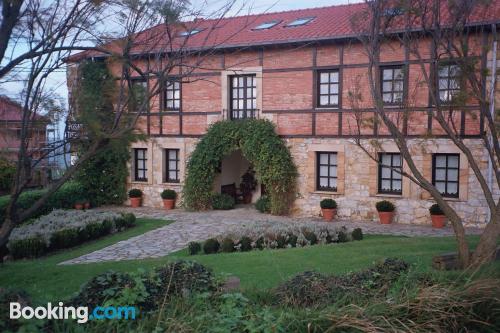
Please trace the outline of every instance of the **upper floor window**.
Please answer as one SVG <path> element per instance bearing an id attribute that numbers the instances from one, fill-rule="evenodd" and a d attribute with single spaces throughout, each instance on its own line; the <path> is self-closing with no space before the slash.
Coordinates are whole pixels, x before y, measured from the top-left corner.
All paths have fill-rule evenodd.
<path id="1" fill-rule="evenodd" d="M 386 104 L 400 104 L 403 102 L 404 90 L 404 66 L 390 66 L 388 67 L 381 67 L 381 89 L 383 102 Z"/>
<path id="2" fill-rule="evenodd" d="M 180 182 L 179 172 L 180 168 L 179 167 L 179 149 L 165 149 L 165 169 L 164 167 L 165 172 L 164 179 L 165 182 Z"/>
<path id="3" fill-rule="evenodd" d="M 179 111 L 181 107 L 181 82 L 177 80 L 173 80 L 171 81 L 167 81 L 164 93 L 164 109 L 168 111 Z"/>
<path id="4" fill-rule="evenodd" d="M 136 148 L 132 151 L 134 151 L 134 181 L 147 181 L 147 149 L 143 148 Z"/>
<path id="5" fill-rule="evenodd" d="M 230 109 L 231 107 L 230 118 L 234 119 L 255 118 L 257 110 L 256 87 L 256 75 L 239 75 L 230 77 Z"/>
<path id="6" fill-rule="evenodd" d="M 459 197 L 459 154 L 433 154 L 433 171 L 432 178 L 433 184 L 436 188 L 443 196 L 448 197 Z"/>
<path id="7" fill-rule="evenodd" d="M 329 70 L 327 71 L 318 71 L 318 99 L 317 103 L 319 107 L 339 107 L 339 70 Z"/>
<path id="8" fill-rule="evenodd" d="M 440 64 L 438 70 L 438 88 L 439 98 L 440 102 L 447 103 L 452 102 L 453 98 L 457 96 L 460 91 L 460 69 L 458 65 L 454 64 L 444 63 L 446 64 Z"/>
<path id="9" fill-rule="evenodd" d="M 147 105 L 142 105 L 146 103 L 147 93 L 147 81 L 140 79 L 133 79 L 131 82 L 131 90 L 129 102 L 129 108 L 131 112 L 143 112 L 147 111 Z"/>
<path id="10" fill-rule="evenodd" d="M 399 195 L 402 194 L 402 186 L 401 163 L 401 155 L 398 153 L 382 153 L 379 155 L 378 174 L 379 174 L 378 181 L 378 192 L 388 194 L 395 194 Z"/>
<path id="11" fill-rule="evenodd" d="M 337 191 L 337 152 L 317 152 L 317 168 L 316 172 L 317 176 L 317 189 L 325 191 Z"/>

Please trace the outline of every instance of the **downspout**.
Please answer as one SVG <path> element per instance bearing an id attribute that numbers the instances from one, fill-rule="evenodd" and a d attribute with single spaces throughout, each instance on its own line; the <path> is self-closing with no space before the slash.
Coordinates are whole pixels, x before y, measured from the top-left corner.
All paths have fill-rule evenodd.
<path id="1" fill-rule="evenodd" d="M 495 92 L 497 61 L 497 42 L 496 25 L 492 24 L 493 45 L 492 48 L 492 59 L 490 73 L 491 71 L 491 81 L 490 88 L 489 105 L 490 109 L 489 111 L 493 120 L 495 117 L 494 113 L 495 111 Z M 493 195 L 493 164 L 491 158 L 488 158 L 488 169 L 487 173 L 488 187 Z M 487 220 L 487 224 L 491 219 L 491 215 L 492 213 L 490 209 L 488 209 Z M 492 147 L 494 138 L 493 139 L 492 134 L 490 130 L 489 140 L 491 145 Z"/>

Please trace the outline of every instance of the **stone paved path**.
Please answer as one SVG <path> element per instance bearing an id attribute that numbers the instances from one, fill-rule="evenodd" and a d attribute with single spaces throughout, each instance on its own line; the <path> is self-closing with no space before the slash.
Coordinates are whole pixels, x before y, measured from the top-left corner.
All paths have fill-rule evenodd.
<path id="1" fill-rule="evenodd" d="M 107 207 L 101 209 L 122 212 L 132 212 L 138 217 L 148 217 L 175 221 L 173 223 L 117 243 L 107 247 L 61 263 L 62 264 L 74 264 L 109 261 L 129 260 L 161 257 L 185 248 L 190 241 L 199 241 L 216 236 L 231 230 L 231 228 L 252 222 L 268 222 L 279 221 L 283 222 L 324 223 L 320 218 L 297 218 L 273 216 L 259 213 L 252 207 L 244 207 L 226 211 L 188 212 L 178 209 L 169 211 L 146 207 L 132 209 L 128 207 Z M 454 234 L 450 226 L 442 229 L 434 229 L 430 226 L 407 225 L 401 224 L 382 225 L 376 222 L 357 222 L 344 220 L 332 222 L 334 224 L 345 225 L 351 228 L 361 227 L 365 234 L 375 234 L 396 235 L 412 237 L 417 236 L 450 236 Z M 468 229 L 466 233 L 471 234 L 479 233 L 481 229 Z"/>

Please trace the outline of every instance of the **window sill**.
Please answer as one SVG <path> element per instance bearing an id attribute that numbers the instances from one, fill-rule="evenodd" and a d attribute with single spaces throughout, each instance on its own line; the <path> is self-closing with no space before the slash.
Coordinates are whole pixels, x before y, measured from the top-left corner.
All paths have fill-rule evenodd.
<path id="1" fill-rule="evenodd" d="M 343 195 L 343 193 L 336 191 L 324 191 L 317 190 L 310 192 L 311 194 L 324 195 Z"/>
<path id="2" fill-rule="evenodd" d="M 378 193 L 373 196 L 377 197 L 381 197 L 396 198 L 403 198 L 402 194 L 394 194 L 382 193 Z"/>
<path id="3" fill-rule="evenodd" d="M 141 181 L 133 180 L 129 182 L 131 183 L 129 184 L 135 184 L 142 185 L 140 184 L 145 185 L 149 185 L 150 183 L 150 182 L 146 180 L 147 181 Z"/>
<path id="4" fill-rule="evenodd" d="M 331 107 L 315 107 L 314 110 L 319 110 L 317 111 L 326 110 L 340 110 L 340 107 L 338 106 L 333 106 Z"/>
<path id="5" fill-rule="evenodd" d="M 174 186 L 178 186 L 178 187 L 182 186 L 181 182 L 164 182 L 161 184 L 165 185 Z"/>

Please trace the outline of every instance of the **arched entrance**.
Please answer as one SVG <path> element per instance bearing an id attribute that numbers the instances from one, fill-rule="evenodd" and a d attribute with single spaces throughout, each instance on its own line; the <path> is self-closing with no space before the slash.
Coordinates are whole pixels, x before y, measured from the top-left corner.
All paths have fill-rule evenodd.
<path id="1" fill-rule="evenodd" d="M 295 197 L 295 183 L 297 172 L 290 153 L 283 140 L 277 135 L 273 124 L 266 120 L 249 119 L 242 121 L 221 121 L 212 125 L 205 136 L 199 142 L 191 156 L 188 163 L 186 180 L 183 191 L 184 204 L 188 209 L 197 210 L 211 209 L 210 200 L 216 178 L 221 169 L 224 158 L 238 152 L 252 165 L 255 172 L 255 176 L 259 183 L 264 185 L 271 201 L 271 214 L 287 214 Z"/>

